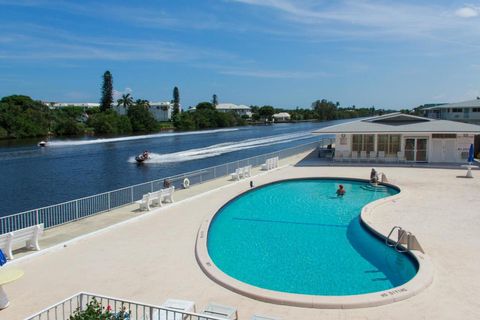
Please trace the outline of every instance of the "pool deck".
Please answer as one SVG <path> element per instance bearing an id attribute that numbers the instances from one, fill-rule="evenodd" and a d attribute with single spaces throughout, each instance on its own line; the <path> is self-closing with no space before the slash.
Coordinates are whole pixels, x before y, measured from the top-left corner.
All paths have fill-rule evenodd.
<path id="1" fill-rule="evenodd" d="M 196 301 L 197 311 L 211 301 L 237 307 L 240 320 L 249 319 L 254 314 L 270 315 L 283 319 L 478 319 L 480 312 L 480 276 L 478 271 L 480 258 L 480 171 L 473 172 L 475 179 L 465 179 L 465 170 L 393 167 L 376 166 L 377 171 L 385 172 L 390 182 L 402 188 L 401 198 L 374 208 L 368 217 L 371 226 L 386 235 L 394 225 L 399 225 L 415 234 L 433 263 L 435 273 L 433 283 L 422 292 L 406 300 L 383 306 L 358 309 L 315 309 L 285 306 L 258 301 L 235 293 L 215 283 L 203 273 L 195 258 L 195 243 L 198 230 L 203 221 L 230 199 L 250 188 L 248 180 L 253 180 L 256 186 L 278 180 L 303 177 L 340 177 L 365 178 L 369 176 L 369 169 L 364 167 L 313 166 L 309 165 L 288 166 L 266 173 L 255 172 L 256 176 L 239 182 L 230 181 L 226 178 L 214 180 L 176 195 L 176 203 L 145 213 L 138 212 L 133 206 L 49 231 L 42 241 L 45 250 L 25 256 L 10 264 L 25 270 L 25 274 L 20 280 L 4 286 L 12 305 L 0 312 L 0 320 L 22 319 L 80 291 L 85 291 L 158 305 L 168 298 L 175 298 Z M 109 218 L 118 224 L 92 234 L 71 240 L 72 238 L 110 224 Z M 281 163 L 298 162 L 298 157 Z M 113 217 L 115 212 L 124 218 Z"/>

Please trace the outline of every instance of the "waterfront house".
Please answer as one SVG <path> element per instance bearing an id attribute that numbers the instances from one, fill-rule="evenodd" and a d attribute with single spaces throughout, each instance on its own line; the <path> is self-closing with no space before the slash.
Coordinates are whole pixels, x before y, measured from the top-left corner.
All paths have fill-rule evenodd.
<path id="1" fill-rule="evenodd" d="M 45 105 L 49 107 L 49 109 L 53 110 L 56 109 L 60 109 L 68 107 L 80 107 L 84 109 L 85 110 L 87 109 L 99 107 L 101 105 L 98 103 L 84 103 L 74 102 L 70 103 L 58 102 L 44 102 Z"/>
<path id="2" fill-rule="evenodd" d="M 252 115 L 251 108 L 245 105 L 238 105 L 230 103 L 222 103 L 216 105 L 216 110 L 220 112 L 233 112 L 241 116 L 246 115 L 249 117 Z"/>
<path id="3" fill-rule="evenodd" d="M 470 124 L 445 120 L 440 120 L 398 113 L 384 115 L 355 121 L 324 128 L 313 132 L 319 134 L 335 134 L 335 160 L 373 160 L 439 163 L 463 163 L 467 161 L 470 146 L 474 141 L 474 136 L 480 134 L 480 125 Z"/>
<path id="4" fill-rule="evenodd" d="M 231 103 L 220 103 L 215 106 L 215 107 L 217 111 L 226 113 L 227 112 L 232 112 L 240 116 L 244 116 L 245 115 L 249 117 L 251 117 L 252 113 L 250 107 L 245 105 L 238 105 Z M 187 110 L 192 112 L 196 110 L 196 107 L 192 107 Z"/>
<path id="5" fill-rule="evenodd" d="M 173 103 L 166 101 L 164 102 L 150 102 L 149 104 L 149 108 L 148 108 L 150 112 L 157 121 L 170 121 L 171 119 L 172 114 L 173 110 Z M 126 115 L 128 110 L 124 107 L 120 105 L 114 105 L 113 108 L 115 111 L 121 115 Z"/>
<path id="6" fill-rule="evenodd" d="M 455 103 L 437 105 L 429 107 L 424 108 L 420 109 L 424 116 L 430 118 L 435 119 L 450 120 L 463 122 L 475 124 L 480 124 L 480 100 L 478 97 L 477 99 Z"/>
<path id="7" fill-rule="evenodd" d="M 279 122 L 290 121 L 291 116 L 290 115 L 289 113 L 285 112 L 280 112 L 282 113 L 277 113 L 273 115 L 273 118 L 275 122 Z"/>

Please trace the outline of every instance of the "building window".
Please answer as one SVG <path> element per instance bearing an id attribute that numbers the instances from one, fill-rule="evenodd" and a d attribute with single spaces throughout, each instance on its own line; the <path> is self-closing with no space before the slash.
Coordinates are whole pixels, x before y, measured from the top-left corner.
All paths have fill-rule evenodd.
<path id="1" fill-rule="evenodd" d="M 432 134 L 432 139 L 456 139 L 457 137 L 457 135 L 455 134 Z"/>
<path id="2" fill-rule="evenodd" d="M 462 108 L 452 108 L 452 113 L 461 113 L 463 111 Z"/>
<path id="3" fill-rule="evenodd" d="M 386 155 L 397 155 L 397 154 L 401 149 L 401 136 L 399 135 L 388 135 L 384 134 L 382 135 L 378 135 L 377 150 L 378 151 L 384 151 Z"/>
<path id="4" fill-rule="evenodd" d="M 472 112 L 480 112 L 480 108 L 472 108 Z"/>
<path id="5" fill-rule="evenodd" d="M 352 151 L 359 151 L 357 152 L 364 151 L 368 151 L 366 152 L 374 151 L 374 135 L 354 135 L 356 134 L 352 135 Z"/>

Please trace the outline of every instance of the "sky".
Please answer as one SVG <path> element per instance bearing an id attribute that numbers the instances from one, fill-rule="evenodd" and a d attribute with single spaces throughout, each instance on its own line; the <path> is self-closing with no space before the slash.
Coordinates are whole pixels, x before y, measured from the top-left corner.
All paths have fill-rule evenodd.
<path id="1" fill-rule="evenodd" d="M 15 94 L 23 94 L 39 100 L 61 102 L 96 102 L 100 100 L 102 76 L 107 69 L 112 73 L 116 97 L 130 92 L 134 99 L 146 99 L 150 101 L 171 101 L 174 86 L 178 86 L 183 107 L 193 106 L 202 101 L 211 101 L 213 94 L 217 94 L 219 102 L 252 105 L 271 105 L 284 108 L 309 107 L 316 99 L 328 99 L 346 107 L 351 105 L 392 109 L 411 108 L 425 103 L 452 102 L 474 99 L 480 95 L 480 1 L 370 0 L 329 1 L 317 0 L 238 0 L 110 1 L 0 0 L 0 97 Z"/>

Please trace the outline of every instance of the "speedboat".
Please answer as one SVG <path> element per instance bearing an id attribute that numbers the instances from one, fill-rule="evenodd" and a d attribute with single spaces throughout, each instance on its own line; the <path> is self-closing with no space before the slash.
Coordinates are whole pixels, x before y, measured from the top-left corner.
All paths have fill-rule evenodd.
<path id="1" fill-rule="evenodd" d="M 40 141 L 37 145 L 41 147 L 46 147 L 47 146 L 47 142 L 45 141 Z"/>
<path id="2" fill-rule="evenodd" d="M 137 162 L 138 163 L 142 163 L 146 160 L 150 158 L 148 152 L 143 152 L 145 153 L 140 154 L 135 157 L 135 159 Z"/>

